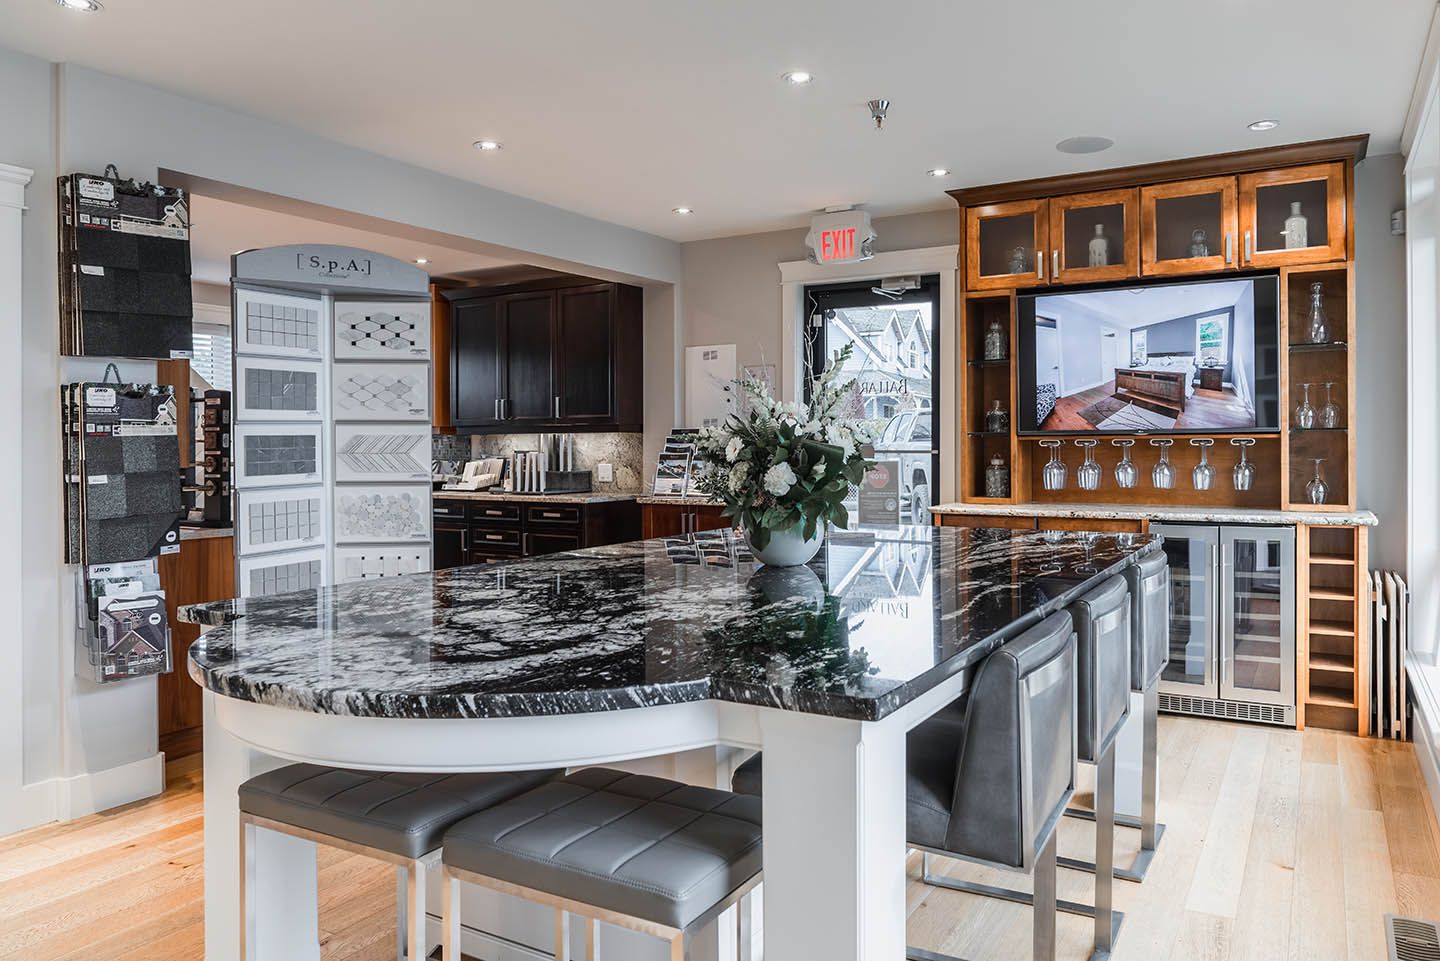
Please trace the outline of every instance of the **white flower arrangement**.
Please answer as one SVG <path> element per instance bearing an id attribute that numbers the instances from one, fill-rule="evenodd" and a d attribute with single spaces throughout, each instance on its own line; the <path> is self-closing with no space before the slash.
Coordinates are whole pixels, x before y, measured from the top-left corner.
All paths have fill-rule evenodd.
<path id="1" fill-rule="evenodd" d="M 809 404 L 776 402 L 762 380 L 743 380 L 735 382 L 750 399 L 748 415 L 731 414 L 722 425 L 704 429 L 697 440 L 696 455 L 706 468 L 700 479 L 701 490 L 726 502 L 724 514 L 749 533 L 756 549 L 764 549 L 772 532 L 803 524 L 803 536 L 808 540 L 823 523 L 848 528 L 848 512 L 844 504 L 850 485 L 859 483 L 873 463 L 866 458 L 865 447 L 874 440 L 868 424 L 849 415 L 853 405 L 853 382 L 837 383 L 838 376 L 854 347 L 845 345 L 822 374 L 812 380 Z"/>

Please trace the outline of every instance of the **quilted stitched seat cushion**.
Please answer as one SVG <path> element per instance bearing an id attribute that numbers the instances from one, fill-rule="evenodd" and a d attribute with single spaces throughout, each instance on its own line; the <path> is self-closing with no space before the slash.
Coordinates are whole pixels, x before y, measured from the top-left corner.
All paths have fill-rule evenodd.
<path id="1" fill-rule="evenodd" d="M 298 763 L 271 771 L 246 781 L 239 789 L 240 808 L 243 812 L 407 857 L 418 857 L 439 847 L 444 830 L 467 816 L 529 790 L 561 773 L 556 771 L 511 772 L 482 774 L 442 774 L 367 772 Z"/>
<path id="2" fill-rule="evenodd" d="M 457 868 L 675 928 L 684 928 L 762 870 L 761 799 L 598 767 L 579 771 L 461 821 L 444 834 L 444 862 Z"/>
<path id="3" fill-rule="evenodd" d="M 748 795 L 761 796 L 763 792 L 763 753 L 756 753 L 737 768 L 732 776 L 731 786 L 735 792 Z"/>

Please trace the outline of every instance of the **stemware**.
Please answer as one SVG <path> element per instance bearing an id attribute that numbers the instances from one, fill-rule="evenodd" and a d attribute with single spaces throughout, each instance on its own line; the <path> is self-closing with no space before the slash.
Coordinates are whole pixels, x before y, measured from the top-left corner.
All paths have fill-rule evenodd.
<path id="1" fill-rule="evenodd" d="M 1247 456 L 1247 450 L 1255 444 L 1255 438 L 1235 438 L 1229 442 L 1240 449 L 1240 458 L 1232 470 L 1232 480 L 1235 491 L 1248 491 L 1252 489 L 1255 478 L 1256 470 L 1253 463 L 1249 462 Z"/>
<path id="2" fill-rule="evenodd" d="M 1329 486 L 1324 480 L 1321 468 L 1324 458 L 1311 458 L 1314 465 L 1314 473 L 1312 478 L 1306 485 L 1306 495 L 1311 504 L 1317 505 L 1324 504 L 1329 494 Z"/>
<path id="3" fill-rule="evenodd" d="M 1300 385 L 1302 392 L 1302 401 L 1295 409 L 1294 416 L 1295 428 L 1302 430 L 1308 430 L 1314 427 L 1316 412 L 1310 401 L 1310 383 L 1304 383 Z"/>
<path id="4" fill-rule="evenodd" d="M 1063 443 L 1059 440 L 1041 440 L 1039 446 L 1051 448 L 1051 457 L 1042 470 L 1042 485 L 1045 490 L 1057 491 L 1065 489 L 1067 475 L 1067 469 L 1060 455 L 1060 449 Z"/>
<path id="5" fill-rule="evenodd" d="M 1132 439 L 1116 439 L 1111 441 L 1112 445 L 1122 449 L 1122 458 L 1115 468 L 1114 473 L 1117 486 L 1123 489 L 1132 489 L 1137 486 L 1139 477 L 1138 470 L 1131 459 L 1131 449 L 1136 442 Z"/>
<path id="6" fill-rule="evenodd" d="M 1327 382 L 1323 384 L 1325 391 L 1325 403 L 1321 409 L 1319 417 L 1321 427 L 1328 429 L 1337 429 L 1340 424 L 1340 412 L 1332 397 L 1333 382 Z"/>
<path id="7" fill-rule="evenodd" d="M 1323 344 L 1328 342 L 1328 318 L 1324 303 L 1324 283 L 1316 282 L 1310 286 L 1311 300 L 1308 334 L 1311 344 Z"/>
<path id="8" fill-rule="evenodd" d="M 1207 438 L 1197 438 L 1190 441 L 1191 445 L 1200 449 L 1200 462 L 1192 469 L 1192 483 L 1195 490 L 1202 491 L 1211 489 L 1215 474 L 1215 468 L 1208 463 L 1208 450 L 1214 443 L 1213 439 Z"/>
<path id="9" fill-rule="evenodd" d="M 1160 458 L 1152 471 L 1152 484 L 1157 489 L 1166 490 L 1173 489 L 1175 482 L 1175 470 L 1169 461 L 1168 448 L 1174 444 L 1172 439 L 1156 439 L 1150 441 L 1152 446 L 1159 448 Z"/>
<path id="10" fill-rule="evenodd" d="M 1100 486 L 1102 475 L 1102 469 L 1094 457 L 1094 448 L 1098 445 L 1099 441 L 1095 439 L 1076 440 L 1075 445 L 1085 450 L 1085 457 L 1084 461 L 1077 470 L 1077 482 L 1080 489 L 1090 491 L 1097 490 Z"/>

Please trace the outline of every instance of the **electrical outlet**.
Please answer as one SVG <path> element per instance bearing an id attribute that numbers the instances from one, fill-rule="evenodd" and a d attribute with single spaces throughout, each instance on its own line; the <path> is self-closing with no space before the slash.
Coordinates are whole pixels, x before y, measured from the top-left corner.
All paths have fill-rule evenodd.
<path id="1" fill-rule="evenodd" d="M 597 480 L 602 483 L 609 483 L 614 481 L 614 469 L 612 464 L 603 462 L 596 465 L 596 472 Z"/>

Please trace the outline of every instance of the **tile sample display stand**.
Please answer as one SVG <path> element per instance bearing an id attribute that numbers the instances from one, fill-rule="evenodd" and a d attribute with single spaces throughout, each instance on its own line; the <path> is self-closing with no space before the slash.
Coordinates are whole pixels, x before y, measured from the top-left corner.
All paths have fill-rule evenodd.
<path id="1" fill-rule="evenodd" d="M 430 570 L 430 303 L 427 275 L 412 265 L 368 251 L 327 245 L 295 245 L 242 252 L 232 259 L 232 279 L 235 324 L 234 475 L 238 590 L 241 596 L 269 595 L 352 580 Z"/>

